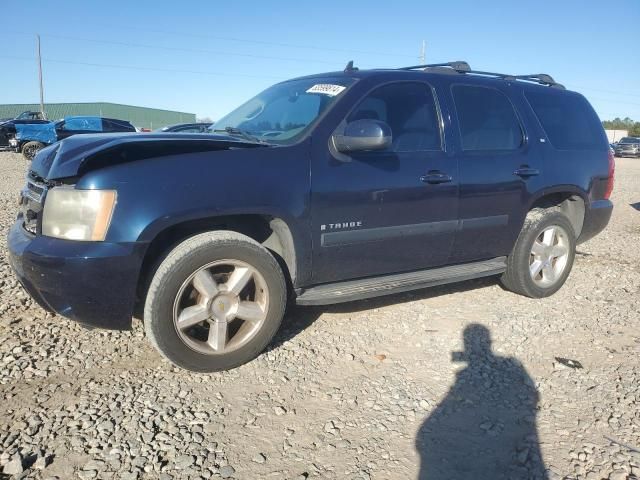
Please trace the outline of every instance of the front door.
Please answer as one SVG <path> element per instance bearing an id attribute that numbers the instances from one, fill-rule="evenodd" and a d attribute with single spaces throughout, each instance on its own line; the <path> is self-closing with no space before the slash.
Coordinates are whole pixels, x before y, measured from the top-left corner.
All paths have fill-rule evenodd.
<path id="1" fill-rule="evenodd" d="M 346 122 L 364 119 L 375 119 L 387 123 L 391 128 L 393 139 L 392 146 L 386 150 L 351 153 L 347 159 L 323 146 L 314 147 L 312 170 L 313 283 L 321 283 L 429 268 L 447 264 L 457 224 L 458 181 L 456 160 L 445 153 L 442 131 L 442 122 L 433 88 L 425 82 L 404 81 L 386 84 L 369 92 L 346 117 Z"/>

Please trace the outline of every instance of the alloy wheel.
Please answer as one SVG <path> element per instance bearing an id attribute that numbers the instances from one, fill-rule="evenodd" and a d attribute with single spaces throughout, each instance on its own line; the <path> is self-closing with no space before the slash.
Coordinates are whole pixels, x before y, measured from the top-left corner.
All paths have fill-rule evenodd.
<path id="1" fill-rule="evenodd" d="M 179 290 L 174 302 L 174 325 L 180 339 L 190 348 L 199 353 L 210 355 L 226 354 L 243 346 L 258 332 L 266 319 L 268 310 L 269 292 L 266 282 L 260 272 L 247 263 L 237 260 L 228 259 L 210 263 L 200 268 L 186 279 Z"/>
<path id="2" fill-rule="evenodd" d="M 532 247 L 530 255 L 529 268 L 531 277 L 535 284 L 541 287 L 547 288 L 553 286 L 562 276 L 567 266 L 570 243 L 568 234 L 563 228 L 557 225 L 553 225 L 544 229 L 535 240 Z"/>

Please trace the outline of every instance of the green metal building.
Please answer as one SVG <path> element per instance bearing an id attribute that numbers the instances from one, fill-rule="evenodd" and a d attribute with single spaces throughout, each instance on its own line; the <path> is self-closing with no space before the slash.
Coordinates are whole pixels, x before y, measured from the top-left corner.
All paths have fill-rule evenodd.
<path id="1" fill-rule="evenodd" d="M 97 116 L 127 120 L 136 127 L 143 128 L 156 129 L 171 124 L 196 122 L 196 114 L 190 113 L 143 107 L 103 102 L 95 103 L 45 103 L 45 110 L 47 118 L 51 120 L 57 120 L 65 117 L 82 115 Z M 40 104 L 0 104 L 0 118 L 12 118 L 25 111 L 40 111 Z"/>

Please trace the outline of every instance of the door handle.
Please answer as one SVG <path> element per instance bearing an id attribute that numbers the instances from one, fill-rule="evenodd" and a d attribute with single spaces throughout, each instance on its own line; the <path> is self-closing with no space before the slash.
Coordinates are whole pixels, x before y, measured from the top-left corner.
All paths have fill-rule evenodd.
<path id="1" fill-rule="evenodd" d="M 523 166 L 514 171 L 514 175 L 519 176 L 523 178 L 526 178 L 539 175 L 540 171 L 537 169 L 526 167 Z"/>
<path id="2" fill-rule="evenodd" d="M 422 182 L 430 184 L 435 184 L 448 183 L 452 181 L 452 177 L 444 173 L 436 171 L 432 171 L 434 172 L 430 172 L 426 175 L 421 176 L 420 179 Z"/>

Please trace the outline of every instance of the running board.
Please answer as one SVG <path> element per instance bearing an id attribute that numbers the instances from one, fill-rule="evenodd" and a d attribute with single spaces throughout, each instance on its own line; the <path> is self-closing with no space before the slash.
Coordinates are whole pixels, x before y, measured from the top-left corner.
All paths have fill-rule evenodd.
<path id="1" fill-rule="evenodd" d="M 346 302 L 397 293 L 438 285 L 451 283 L 500 274 L 506 270 L 506 257 L 499 257 L 489 260 L 398 274 L 387 275 L 320 285 L 303 290 L 296 298 L 297 305 L 321 305 Z"/>

